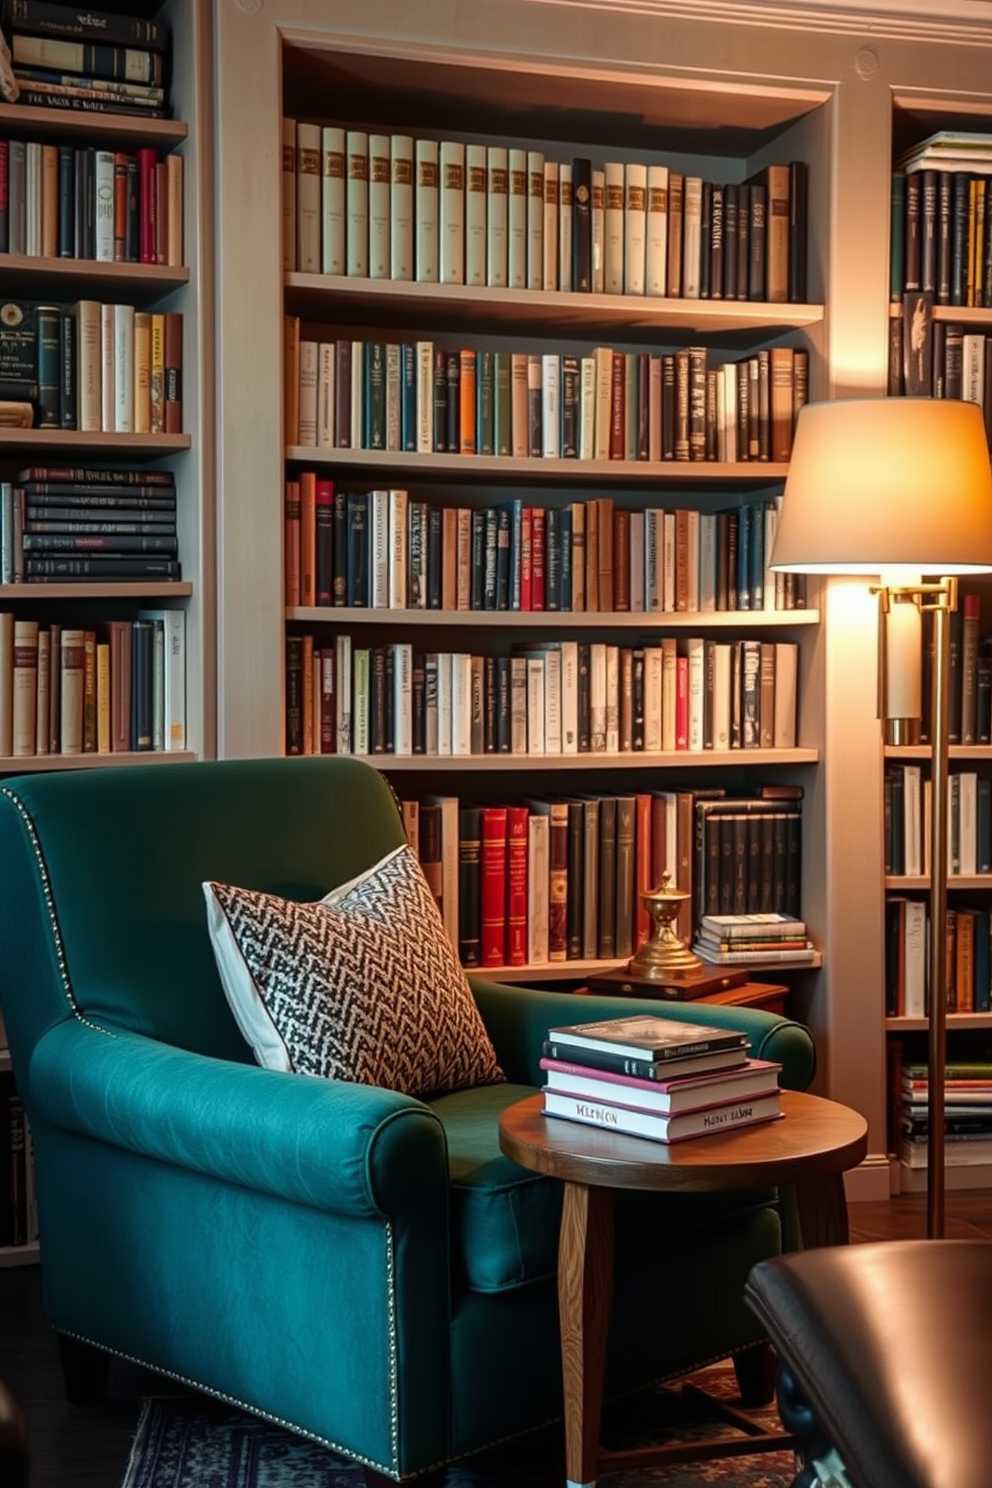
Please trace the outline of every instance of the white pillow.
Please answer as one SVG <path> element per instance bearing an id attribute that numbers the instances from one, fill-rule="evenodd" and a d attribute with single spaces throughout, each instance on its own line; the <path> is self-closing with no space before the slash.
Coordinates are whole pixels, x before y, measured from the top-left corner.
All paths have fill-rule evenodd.
<path id="1" fill-rule="evenodd" d="M 352 881 L 333 889 L 321 902 L 299 903 L 270 894 L 212 882 L 204 883 L 209 932 L 223 988 L 239 1028 L 263 1067 L 372 1084 L 418 1095 L 499 1081 L 505 1078 L 419 862 L 408 845 L 402 845 Z"/>

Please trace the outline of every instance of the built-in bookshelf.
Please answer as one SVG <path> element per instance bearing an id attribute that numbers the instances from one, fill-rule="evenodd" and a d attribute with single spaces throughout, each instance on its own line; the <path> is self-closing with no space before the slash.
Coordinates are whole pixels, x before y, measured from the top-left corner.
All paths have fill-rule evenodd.
<path id="1" fill-rule="evenodd" d="M 39 385 L 29 427 L 16 427 L 11 413 L 0 430 L 4 565 L 0 578 L 0 769 L 10 772 L 190 758 L 214 753 L 212 420 L 204 414 L 213 374 L 207 335 L 212 276 L 208 228 L 209 154 L 204 151 L 204 83 L 209 54 L 209 21 L 190 4 L 164 4 L 157 18 L 170 34 L 172 66 L 166 117 L 18 103 L 0 103 L 1 144 L 21 186 L 9 204 L 0 259 L 6 306 L 23 309 L 34 334 Z M 34 709 L 28 708 L 28 672 L 34 675 Z"/>
<path id="2" fill-rule="evenodd" d="M 707 790 L 739 795 L 780 786 L 800 800 L 815 782 L 820 743 L 799 705 L 820 627 L 815 595 L 766 569 L 796 413 L 819 377 L 823 293 L 807 251 L 810 194 L 805 98 L 785 102 L 768 128 L 745 121 L 727 153 L 724 98 L 701 126 L 615 129 L 612 86 L 579 71 L 553 78 L 555 124 L 535 94 L 519 109 L 501 100 L 500 75 L 481 56 L 418 69 L 399 106 L 393 87 L 398 56 L 287 43 L 282 50 L 282 306 L 284 321 L 282 524 L 283 749 L 361 753 L 388 773 L 436 886 L 453 940 L 465 943 L 464 889 L 472 847 L 461 826 L 481 809 L 488 824 L 541 815 L 566 796 L 619 802 L 642 887 L 668 860 L 680 880 L 692 869 L 693 801 Z M 627 897 L 625 937 L 587 935 L 597 891 L 580 882 L 572 853 L 569 948 L 549 955 L 545 944 L 465 961 L 505 978 L 583 975 L 629 956 L 648 928 Z M 661 846 L 646 803 L 666 792 L 683 803 L 678 845 Z M 767 689 L 764 727 L 744 719 L 762 655 Z M 443 799 L 442 862 L 416 833 Z M 524 875 L 547 874 L 545 848 L 533 843 Z M 777 657 L 782 731 L 772 732 Z M 586 838 L 585 861 L 605 850 Z"/>

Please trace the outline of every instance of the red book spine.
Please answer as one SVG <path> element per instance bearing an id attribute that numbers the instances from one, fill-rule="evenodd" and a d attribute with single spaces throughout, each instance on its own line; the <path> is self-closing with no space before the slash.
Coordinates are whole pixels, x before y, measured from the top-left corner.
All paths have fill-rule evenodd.
<path id="1" fill-rule="evenodd" d="M 139 262 L 152 264 L 156 263 L 156 225 L 157 215 L 155 167 L 156 163 L 156 152 L 152 147 L 144 146 L 137 150 L 139 182 Z"/>
<path id="2" fill-rule="evenodd" d="M 481 808 L 481 883 L 480 888 L 481 910 L 481 963 L 485 968 L 506 965 L 507 809 L 504 805 Z"/>
<path id="3" fill-rule="evenodd" d="M 675 744 L 676 750 L 688 750 L 688 658 L 682 654 L 676 657 L 676 733 Z"/>
<path id="4" fill-rule="evenodd" d="M 533 610 L 532 573 L 532 529 L 533 509 L 525 506 L 522 510 L 521 527 L 521 610 L 527 612 Z"/>
<path id="5" fill-rule="evenodd" d="M 525 805 L 507 807 L 507 875 L 506 920 L 507 931 L 506 960 L 508 965 L 521 966 L 527 963 L 528 937 L 527 906 L 528 900 L 529 811 Z"/>
<path id="6" fill-rule="evenodd" d="M 532 509 L 531 528 L 531 611 L 545 611 L 546 514 L 544 509 L 536 507 Z"/>

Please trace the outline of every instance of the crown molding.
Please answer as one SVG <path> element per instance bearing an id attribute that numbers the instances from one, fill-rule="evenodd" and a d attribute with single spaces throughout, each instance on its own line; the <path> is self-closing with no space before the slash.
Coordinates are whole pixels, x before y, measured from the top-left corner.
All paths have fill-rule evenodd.
<path id="1" fill-rule="evenodd" d="M 527 0 L 530 4 L 601 11 L 716 24 L 728 24 L 830 34 L 844 34 L 866 38 L 992 46 L 992 0 L 877 0 L 870 5 L 861 0 L 841 0 L 830 6 L 779 0 L 709 0 L 704 8 L 690 0 Z"/>

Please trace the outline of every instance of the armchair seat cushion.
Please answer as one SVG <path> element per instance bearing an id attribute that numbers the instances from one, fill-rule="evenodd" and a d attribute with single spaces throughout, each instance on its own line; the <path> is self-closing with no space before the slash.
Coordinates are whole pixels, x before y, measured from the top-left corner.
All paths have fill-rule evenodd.
<path id="1" fill-rule="evenodd" d="M 485 1294 L 509 1291 L 556 1276 L 562 1187 L 559 1181 L 523 1168 L 500 1152 L 498 1137 L 499 1114 L 511 1104 L 534 1093 L 534 1087 L 502 1083 L 440 1096 L 428 1102 L 445 1129 L 451 1182 L 453 1264 L 467 1289 Z M 619 1191 L 615 1196 L 615 1247 L 620 1256 L 713 1228 L 732 1225 L 735 1220 L 776 1202 L 774 1191 L 687 1195 Z"/>

